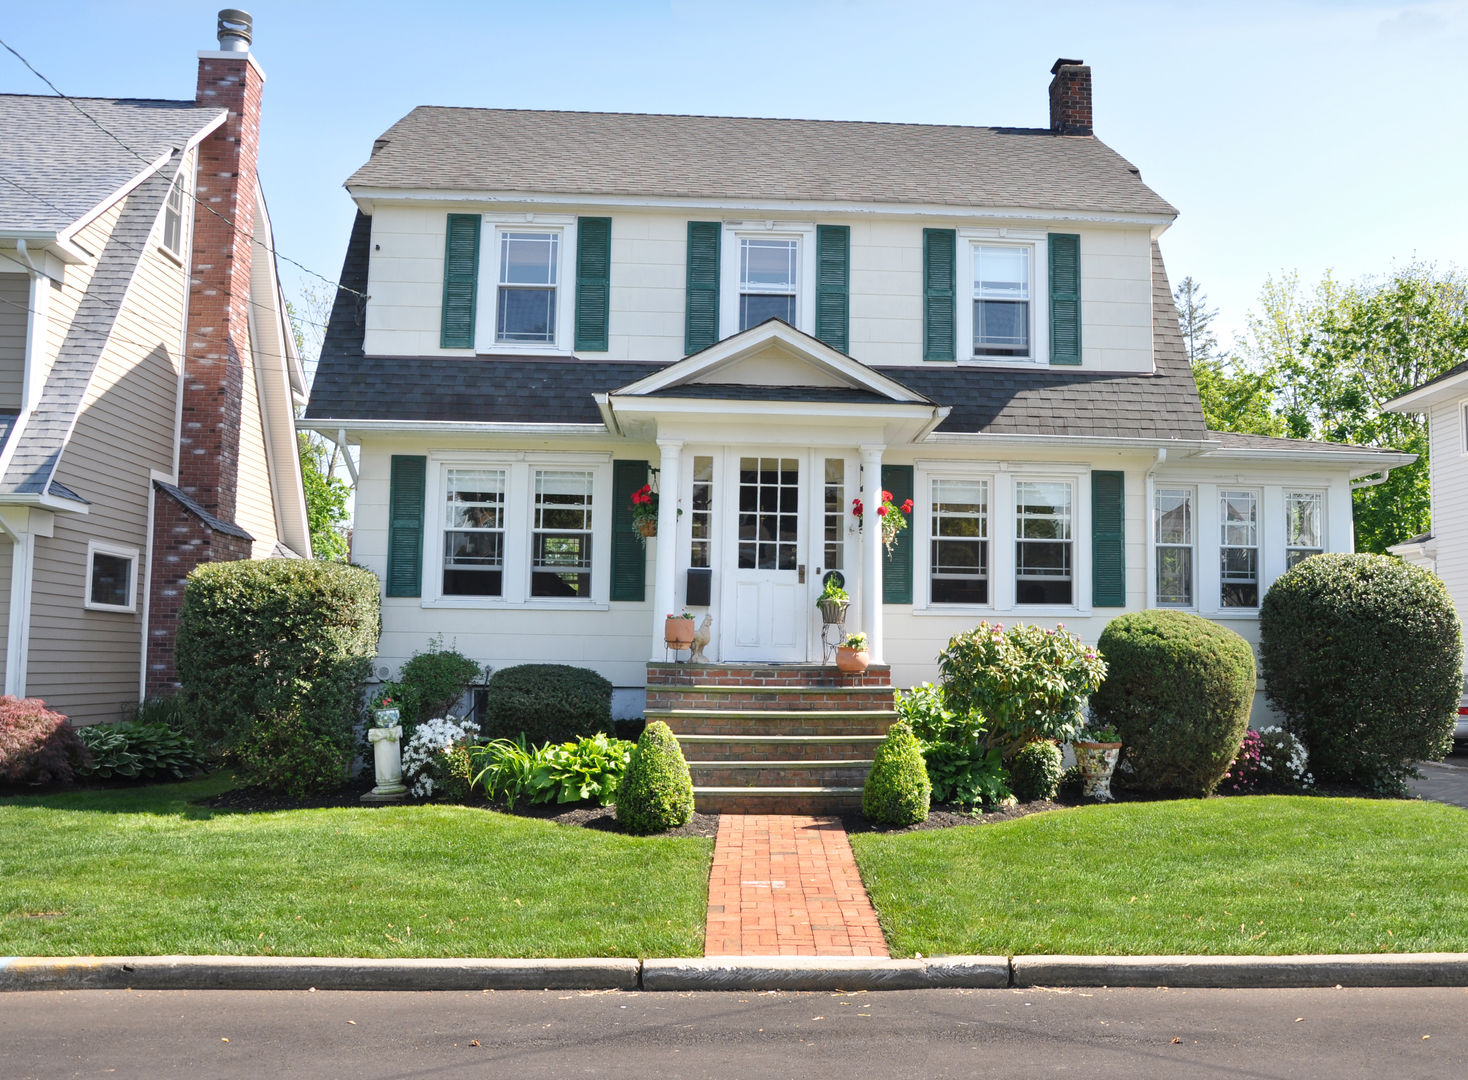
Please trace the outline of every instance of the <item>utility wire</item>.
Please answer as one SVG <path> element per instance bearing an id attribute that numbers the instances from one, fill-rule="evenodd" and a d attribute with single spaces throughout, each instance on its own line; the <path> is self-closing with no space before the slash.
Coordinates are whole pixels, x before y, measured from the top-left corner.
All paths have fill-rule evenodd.
<path id="1" fill-rule="evenodd" d="M 1 37 L 0 44 L 52 90 L 56 96 L 64 100 L 91 123 L 130 154 L 151 167 L 154 162 L 131 147 L 79 105 L 76 100 L 62 91 L 48 78 L 31 64 L 28 59 Z M 367 294 L 348 287 L 311 269 L 300 262 L 285 255 L 269 245 L 260 243 L 272 256 L 288 263 L 328 284 L 365 300 Z M 222 220 L 234 231 L 244 233 L 233 220 L 201 200 L 191 191 L 184 189 L 184 193 L 197 205 Z M 257 242 L 252 232 L 246 236 L 252 242 Z"/>

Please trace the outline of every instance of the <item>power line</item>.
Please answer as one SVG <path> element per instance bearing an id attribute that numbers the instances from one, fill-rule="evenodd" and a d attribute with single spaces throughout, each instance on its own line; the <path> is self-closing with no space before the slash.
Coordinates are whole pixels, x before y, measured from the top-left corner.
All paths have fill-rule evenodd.
<path id="1" fill-rule="evenodd" d="M 1 37 L 0 44 L 52 90 L 56 96 L 65 101 L 97 128 L 130 154 L 146 165 L 152 166 L 153 162 L 128 145 L 78 104 L 76 100 L 62 91 L 48 78 L 38 70 L 18 51 Z M 313 270 L 302 263 L 279 252 L 272 246 L 260 243 L 272 256 L 288 263 L 328 284 L 365 300 L 368 295 L 344 285 Z M 197 198 L 193 192 L 184 189 L 183 193 L 197 205 L 225 222 L 231 230 L 243 233 L 233 220 Z M 250 242 L 258 242 L 253 233 L 245 233 Z"/>

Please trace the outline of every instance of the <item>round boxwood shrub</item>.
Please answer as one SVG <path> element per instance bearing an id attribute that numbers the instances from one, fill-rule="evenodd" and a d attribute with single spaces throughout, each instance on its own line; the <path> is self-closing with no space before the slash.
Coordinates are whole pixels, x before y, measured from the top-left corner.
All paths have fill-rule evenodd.
<path id="1" fill-rule="evenodd" d="M 634 834 L 648 834 L 677 828 L 690 820 L 694 811 L 694 800 L 690 774 L 680 746 L 666 723 L 656 721 L 647 725 L 632 752 L 615 797 L 615 817 Z"/>
<path id="2" fill-rule="evenodd" d="M 182 711 L 202 747 L 237 764 L 246 780 L 297 796 L 338 786 L 345 780 L 354 749 L 353 728 L 361 710 L 362 686 L 370 672 L 380 632 L 379 579 L 363 568 L 324 561 L 273 559 L 208 563 L 190 573 L 180 614 L 175 657 L 181 684 Z"/>
<path id="3" fill-rule="evenodd" d="M 1108 666 L 1108 675 L 1090 702 L 1095 723 L 1114 726 L 1121 737 L 1123 758 L 1130 766 L 1125 783 L 1141 790 L 1203 796 L 1212 793 L 1232 763 L 1247 725 L 1257 680 L 1253 651 L 1240 635 L 1196 615 L 1170 610 L 1150 610 L 1120 616 L 1108 623 L 1097 645 Z"/>
<path id="4" fill-rule="evenodd" d="M 1022 802 L 1055 799 L 1063 774 L 1062 753 L 1058 745 L 1048 740 L 1039 740 L 1028 743 L 1020 749 L 1008 763 L 1011 792 Z"/>
<path id="5" fill-rule="evenodd" d="M 902 826 L 920 823 L 928 817 L 932 789 L 919 743 L 910 725 L 904 720 L 892 725 L 878 750 L 863 789 L 862 800 L 862 813 L 873 822 Z"/>
<path id="6" fill-rule="evenodd" d="M 1326 554 L 1306 559 L 1275 581 L 1260 607 L 1261 656 L 1267 696 L 1308 751 L 1311 770 L 1318 781 L 1348 781 L 1393 794 L 1402 792 L 1417 760 L 1442 758 L 1449 750 L 1462 683 L 1461 629 L 1450 596 L 1438 576 L 1392 557 L 1363 554 Z"/>
<path id="7" fill-rule="evenodd" d="M 483 677 L 484 666 L 452 648 L 444 648 L 442 634 L 430 639 L 428 650 L 415 653 L 402 667 L 397 679 L 411 708 L 400 715 L 405 744 L 419 724 L 448 716 L 471 687 Z"/>
<path id="8" fill-rule="evenodd" d="M 614 727 L 611 715 L 612 684 L 590 669 L 558 664 L 524 664 L 500 669 L 493 674 L 487 684 L 485 714 L 482 725 L 486 739 L 504 738 L 512 740 L 523 733 L 527 745 L 573 741 L 602 732 L 612 733 Z"/>

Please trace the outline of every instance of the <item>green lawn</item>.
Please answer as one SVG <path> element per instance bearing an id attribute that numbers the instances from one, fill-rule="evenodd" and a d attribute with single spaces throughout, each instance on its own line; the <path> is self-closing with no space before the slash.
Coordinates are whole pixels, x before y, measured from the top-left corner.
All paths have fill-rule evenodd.
<path id="1" fill-rule="evenodd" d="M 1440 804 L 1301 797 L 1238 797 L 1089 807 L 1045 813 L 994 825 L 910 833 L 854 835 L 852 848 L 894 954 L 1256 954 L 1468 951 L 1468 811 Z"/>
<path id="2" fill-rule="evenodd" d="M 238 814 L 189 806 L 187 801 L 225 790 L 230 778 L 218 777 L 196 782 L 139 789 L 0 800 L 0 955 L 247 954 L 384 957 L 701 956 L 711 839 L 634 838 L 461 807 L 425 806 Z"/>

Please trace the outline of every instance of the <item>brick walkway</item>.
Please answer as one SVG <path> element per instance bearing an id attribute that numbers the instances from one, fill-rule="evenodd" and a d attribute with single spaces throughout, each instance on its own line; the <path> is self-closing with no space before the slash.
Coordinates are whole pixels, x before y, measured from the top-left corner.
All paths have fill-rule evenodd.
<path id="1" fill-rule="evenodd" d="M 708 956 L 747 955 L 889 956 L 873 907 L 861 883 L 846 833 L 837 818 L 721 814 L 711 875 L 705 952 Z"/>

